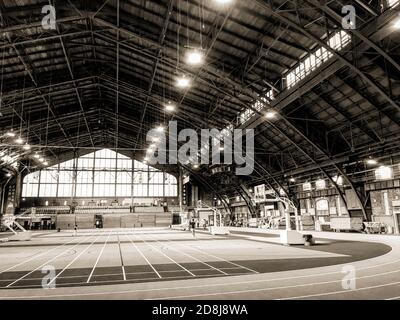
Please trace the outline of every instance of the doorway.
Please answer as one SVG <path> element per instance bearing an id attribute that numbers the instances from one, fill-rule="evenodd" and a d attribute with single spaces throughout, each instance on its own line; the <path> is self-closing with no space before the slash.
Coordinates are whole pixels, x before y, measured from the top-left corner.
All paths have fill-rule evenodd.
<path id="1" fill-rule="evenodd" d="M 96 215 L 95 218 L 95 228 L 98 229 L 102 229 L 103 227 L 103 219 L 102 215 Z"/>

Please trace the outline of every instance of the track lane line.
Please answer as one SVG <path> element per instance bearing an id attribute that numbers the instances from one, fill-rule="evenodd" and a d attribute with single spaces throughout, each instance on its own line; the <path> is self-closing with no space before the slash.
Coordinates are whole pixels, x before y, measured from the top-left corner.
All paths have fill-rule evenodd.
<path id="1" fill-rule="evenodd" d="M 99 254 L 95 263 L 87 280 L 86 283 L 89 283 L 94 273 L 95 269 L 96 268 L 99 261 L 103 253 L 107 243 L 110 237 L 112 232 L 110 231 L 106 240 Z"/>
<path id="2" fill-rule="evenodd" d="M 271 279 L 252 281 L 229 283 L 201 285 L 193 286 L 171 287 L 151 289 L 142 289 L 119 291 L 96 292 L 90 293 L 66 294 L 53 295 L 45 296 L 27 296 L 23 297 L 19 296 L 11 297 L 0 297 L 0 300 L 17 299 L 27 299 L 59 297 L 91 296 L 97 296 L 115 294 L 124 294 L 144 292 L 148 292 L 170 290 L 175 290 L 203 288 L 223 286 L 227 286 L 244 284 L 255 283 L 272 282 L 281 280 L 294 279 L 307 277 L 309 276 L 301 276 L 297 277 L 291 277 L 285 278 Z M 357 279 L 375 277 L 377 276 L 386 275 L 392 273 L 400 272 L 400 270 L 397 270 L 389 272 L 381 273 L 362 277 L 355 278 Z M 281 289 L 285 289 L 293 286 L 287 286 L 285 287 L 280 287 L 259 289 L 255 289 L 250 292 L 257 291 L 267 291 L 278 288 Z M 320 282 L 308 284 L 296 285 L 297 286 L 302 286 L 340 282 L 343 280 L 339 280 L 326 282 Z M 219 295 L 224 294 L 220 292 L 216 293 L 204 294 L 205 295 Z M 320 274 L 318 275 L 335 274 L 341 274 L 341 272 L 334 272 L 332 273 Z M 233 293 L 238 292 L 239 291 L 233 291 Z M 157 299 L 151 298 L 155 300 Z"/>
<path id="3" fill-rule="evenodd" d="M 138 247 L 131 238 L 127 235 L 125 235 L 126 237 L 132 244 L 142 257 L 148 264 L 161 280 L 162 276 L 159 273 L 150 262 L 144 254 L 140 251 Z"/>
<path id="4" fill-rule="evenodd" d="M 170 248 L 176 252 L 177 252 L 191 258 L 192 259 L 196 261 L 209 267 L 210 268 L 215 270 L 223 274 L 228 276 L 229 274 L 207 263 L 202 261 L 199 259 L 193 256 L 182 251 L 177 251 L 179 250 L 175 249 L 172 245 L 168 247 Z M 156 241 L 162 245 L 163 245 L 163 243 L 155 239 L 155 241 Z M 172 241 L 168 240 L 167 239 L 168 243 L 172 243 Z M 194 271 L 193 269 L 192 271 Z"/>
<path id="5" fill-rule="evenodd" d="M 122 267 L 123 277 L 124 281 L 128 280 L 126 278 L 126 274 L 124 264 L 121 248 L 119 233 L 117 235 L 119 250 L 121 266 Z"/>
<path id="6" fill-rule="evenodd" d="M 259 272 L 255 270 L 249 268 L 236 263 L 232 262 L 220 257 L 214 255 L 206 252 L 206 251 L 199 249 L 193 246 L 184 245 L 191 249 L 195 250 L 201 253 L 209 256 L 221 261 L 234 265 L 238 267 L 249 271 L 256 274 L 259 274 Z"/>
<path id="7" fill-rule="evenodd" d="M 344 280 L 340 279 L 340 280 L 327 281 L 323 282 L 318 282 L 302 284 L 286 286 L 267 288 L 254 289 L 240 290 L 221 292 L 199 294 L 189 295 L 173 296 L 158 298 L 153 298 L 150 300 L 162 300 L 179 299 L 199 297 L 212 296 L 220 295 L 233 294 L 251 293 L 258 292 L 279 290 L 286 289 L 290 289 L 309 286 L 323 285 L 336 283 L 340 283 Z M 396 285 L 400 284 L 400 282 L 391 282 L 391 283 L 380 285 L 368 287 L 361 288 L 352 290 L 346 290 L 316 294 L 293 297 L 274 299 L 277 300 L 288 300 L 320 296 L 344 293 L 355 291 L 359 291 L 373 288 L 386 287 L 384 286 Z M 379 275 L 381 276 L 400 272 L 400 270 L 393 271 L 361 277 L 353 278 L 356 280 L 369 278 L 373 278 Z"/>
<path id="8" fill-rule="evenodd" d="M 70 262 L 52 279 L 48 284 L 49 285 L 51 284 L 73 264 L 79 258 L 89 249 L 92 247 L 95 242 L 99 239 L 101 235 L 98 235 L 95 240 L 93 240 L 91 244 L 88 246 L 81 252 Z"/>
<path id="9" fill-rule="evenodd" d="M 51 262 L 55 260 L 66 253 L 68 251 L 78 246 L 85 241 L 90 238 L 94 236 L 91 235 L 89 236 L 84 238 L 84 239 L 73 246 L 72 247 L 65 250 L 56 256 L 49 260 L 44 263 L 38 267 L 25 274 L 25 275 L 14 281 L 10 284 L 5 287 L 8 288 L 15 284 L 16 283 L 24 279 L 28 276 L 34 272 L 47 265 Z"/>
<path id="10" fill-rule="evenodd" d="M 167 258 L 168 259 L 173 262 L 186 272 L 190 274 L 192 277 L 196 277 L 196 275 L 195 275 L 187 269 L 170 257 L 154 246 L 150 244 L 144 240 L 140 238 L 140 240 L 150 247 L 157 251 Z M 178 269 L 177 271 L 179 271 Z"/>
<path id="11" fill-rule="evenodd" d="M 65 246 L 75 241 L 77 239 L 73 239 L 69 241 L 68 242 L 46 251 L 41 253 L 39 251 L 37 254 L 30 258 L 13 266 L 1 271 L 0 270 L 0 274 L 1 274 L 8 271 L 13 269 L 26 263 L 36 259 L 37 258 L 49 253 L 57 249 Z"/>

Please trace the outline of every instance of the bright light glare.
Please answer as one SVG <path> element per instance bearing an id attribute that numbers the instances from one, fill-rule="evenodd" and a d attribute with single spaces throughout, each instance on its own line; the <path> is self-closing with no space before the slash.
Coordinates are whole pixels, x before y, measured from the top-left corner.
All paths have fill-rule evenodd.
<path id="1" fill-rule="evenodd" d="M 400 29 L 400 18 L 398 18 L 395 22 L 393 26 L 395 27 L 393 28 Z"/>
<path id="2" fill-rule="evenodd" d="M 6 134 L 6 136 L 11 137 L 15 137 L 15 133 L 12 131 L 8 131 Z"/>
<path id="3" fill-rule="evenodd" d="M 25 144 L 23 147 L 24 150 L 30 150 L 31 148 L 32 147 L 28 144 Z"/>
<path id="4" fill-rule="evenodd" d="M 25 141 L 23 139 L 19 137 L 20 138 L 18 138 L 14 141 L 18 144 L 21 144 Z"/>
<path id="5" fill-rule="evenodd" d="M 180 77 L 179 76 L 176 80 L 176 86 L 180 88 L 187 88 L 189 87 L 191 83 L 190 79 L 184 76 Z"/>
<path id="6" fill-rule="evenodd" d="M 165 107 L 167 112 L 171 112 L 175 111 L 176 107 L 173 103 L 169 102 L 168 103 Z"/>
<path id="7" fill-rule="evenodd" d="M 203 64 L 204 60 L 204 55 L 202 51 L 198 49 L 195 49 L 187 52 L 186 60 L 187 64 L 191 65 L 196 66 Z"/>
<path id="8" fill-rule="evenodd" d="M 368 165 L 376 165 L 378 162 L 374 159 L 368 159 L 367 162 Z"/>
<path id="9" fill-rule="evenodd" d="M 233 0 L 214 0 L 217 4 L 221 4 L 223 5 L 231 3 Z"/>
<path id="10" fill-rule="evenodd" d="M 271 119 L 275 118 L 276 114 L 276 112 L 272 111 L 268 111 L 270 112 L 267 112 L 265 116 L 266 116 L 267 119 Z"/>

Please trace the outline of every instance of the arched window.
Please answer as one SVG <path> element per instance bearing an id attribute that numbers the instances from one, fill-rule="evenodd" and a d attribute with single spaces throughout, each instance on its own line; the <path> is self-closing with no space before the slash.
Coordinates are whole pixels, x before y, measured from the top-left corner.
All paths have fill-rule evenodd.
<path id="1" fill-rule="evenodd" d="M 31 197 L 86 198 L 98 198 L 113 197 L 117 198 L 138 197 L 177 197 L 177 179 L 173 176 L 167 173 L 160 171 L 145 164 L 108 149 L 104 149 L 81 157 L 76 159 L 70 160 L 28 175 L 24 178 L 23 191 L 23 197 L 27 198 Z"/>

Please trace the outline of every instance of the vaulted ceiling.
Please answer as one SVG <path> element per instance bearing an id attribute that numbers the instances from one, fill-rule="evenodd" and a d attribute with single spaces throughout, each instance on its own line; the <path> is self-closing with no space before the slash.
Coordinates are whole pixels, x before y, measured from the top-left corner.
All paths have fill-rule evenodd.
<path id="1" fill-rule="evenodd" d="M 130 150 L 141 159 L 147 147 L 146 133 L 161 123 L 167 124 L 169 120 L 177 120 L 181 128 L 224 128 L 229 125 L 256 129 L 256 170 L 252 179 L 265 179 L 273 183 L 285 176 L 306 171 L 337 170 L 343 163 L 360 160 L 370 155 L 394 155 L 400 151 L 400 30 L 392 27 L 398 13 L 397 8 L 387 8 L 386 1 L 353 1 L 357 14 L 357 30 L 346 30 L 352 37 L 352 43 L 342 51 L 333 51 L 333 57 L 292 88 L 286 88 L 285 75 L 305 56 L 317 48 L 326 46 L 325 36 L 341 29 L 341 9 L 348 1 L 285 0 L 236 0 L 225 6 L 210 0 L 95 0 L 78 1 L 4 0 L 0 2 L 1 20 L 0 51 L 1 71 L 1 107 L 0 128 L 3 133 L 12 128 L 28 140 L 32 146 L 40 146 L 50 159 L 73 157 L 73 151 L 106 147 Z M 202 46 L 207 60 L 203 66 L 193 69 L 184 63 L 183 58 L 188 48 Z M 56 30 L 45 30 L 42 26 L 42 7 L 49 4 L 56 6 Z M 190 88 L 182 90 L 174 86 L 175 76 L 184 74 L 190 76 L 193 82 Z M 254 104 L 271 89 L 276 99 L 264 103 L 264 110 L 254 110 Z M 238 123 L 238 114 L 250 108 L 255 113 L 245 124 Z M 171 114 L 165 111 L 167 101 L 177 102 L 177 111 Z M 265 119 L 264 112 L 273 109 L 278 115 L 273 119 Z M 4 135 L 1 144 L 15 149 Z M 22 154 L 29 160 L 29 151 Z"/>

